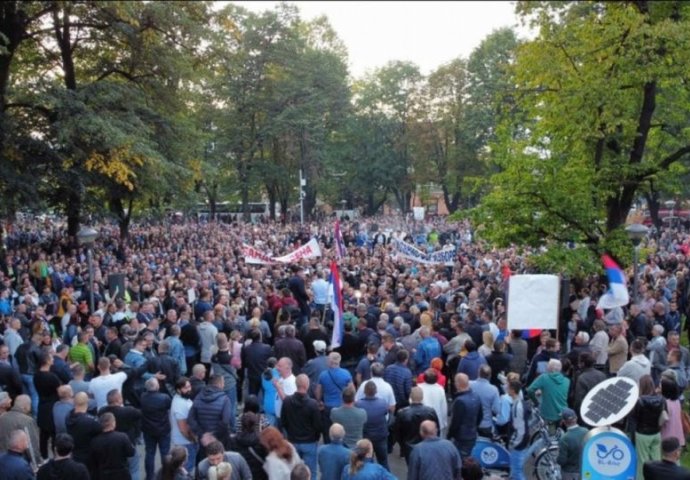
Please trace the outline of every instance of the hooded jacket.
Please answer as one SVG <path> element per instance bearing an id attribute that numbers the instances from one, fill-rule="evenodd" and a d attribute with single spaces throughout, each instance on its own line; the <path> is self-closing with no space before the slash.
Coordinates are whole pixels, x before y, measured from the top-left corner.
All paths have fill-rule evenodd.
<path id="1" fill-rule="evenodd" d="M 644 354 L 640 354 L 634 356 L 624 364 L 618 371 L 617 375 L 620 376 L 629 378 L 634 380 L 637 384 L 642 376 L 651 374 L 651 362 Z"/>
<path id="2" fill-rule="evenodd" d="M 532 394 L 538 390 L 542 392 L 541 399 L 540 412 L 545 421 L 558 422 L 561 417 L 561 412 L 568 407 L 567 401 L 570 383 L 570 380 L 560 372 L 551 372 L 542 374 L 527 388 L 527 393 Z"/>
<path id="3" fill-rule="evenodd" d="M 208 432 L 213 433 L 216 438 L 222 441 L 226 439 L 229 431 L 232 413 L 231 403 L 224 391 L 215 386 L 210 385 L 204 388 L 197 396 L 194 401 L 189 413 L 188 420 L 189 425 L 194 433 L 199 437 Z"/>

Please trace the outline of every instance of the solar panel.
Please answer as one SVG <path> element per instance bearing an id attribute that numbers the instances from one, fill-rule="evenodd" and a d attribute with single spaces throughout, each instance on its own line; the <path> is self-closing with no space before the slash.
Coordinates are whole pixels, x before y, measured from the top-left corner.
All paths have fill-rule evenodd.
<path id="1" fill-rule="evenodd" d="M 639 389 L 637 383 L 631 379 L 624 377 L 615 377 L 603 381 L 596 385 L 586 396 L 580 408 L 580 413 L 583 420 L 588 424 L 596 427 L 612 425 L 622 419 L 633 409 L 639 395 Z"/>

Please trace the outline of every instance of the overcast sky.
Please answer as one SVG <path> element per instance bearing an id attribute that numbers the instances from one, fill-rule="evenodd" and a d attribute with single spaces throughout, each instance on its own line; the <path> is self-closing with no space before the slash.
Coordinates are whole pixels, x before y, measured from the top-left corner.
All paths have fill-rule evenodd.
<path id="1" fill-rule="evenodd" d="M 467 57 L 483 38 L 496 29 L 507 26 L 518 26 L 513 2 L 489 1 L 446 2 L 440 1 L 399 1 L 389 2 L 367 1 L 296 1 L 302 17 L 308 20 L 325 14 L 335 30 L 346 45 L 349 55 L 350 74 L 357 77 L 392 60 L 404 60 L 413 62 L 420 66 L 422 73 L 427 74 L 439 66 L 459 56 Z M 280 2 L 270 1 L 236 1 L 235 3 L 257 12 L 275 7 Z"/>

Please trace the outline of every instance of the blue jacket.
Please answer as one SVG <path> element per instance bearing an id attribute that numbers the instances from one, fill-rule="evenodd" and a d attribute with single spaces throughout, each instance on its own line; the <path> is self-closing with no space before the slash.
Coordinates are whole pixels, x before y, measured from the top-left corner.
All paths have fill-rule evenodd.
<path id="1" fill-rule="evenodd" d="M 453 479 L 460 478 L 461 458 L 457 449 L 450 441 L 435 437 L 424 440 L 416 445 L 410 454 L 408 466 L 408 480 L 430 480 Z"/>
<path id="2" fill-rule="evenodd" d="M 497 387 L 493 385 L 486 379 L 479 378 L 475 381 L 471 382 L 471 388 L 479 397 L 482 403 L 483 417 L 479 428 L 490 429 L 493 425 L 493 415 L 499 413 L 499 393 Z"/>
<path id="3" fill-rule="evenodd" d="M 200 438 L 204 433 L 211 432 L 219 441 L 224 441 L 228 435 L 231 421 L 235 421 L 232 417 L 232 406 L 229 398 L 224 391 L 214 386 L 207 386 L 197 395 L 189 412 L 188 421 L 190 427 L 195 434 Z"/>
<path id="4" fill-rule="evenodd" d="M 432 359 L 437 357 L 441 359 L 442 352 L 439 341 L 435 338 L 431 337 L 427 337 L 418 344 L 415 356 L 415 364 L 416 372 L 420 373 L 429 368 Z"/>
<path id="5" fill-rule="evenodd" d="M 480 366 L 487 363 L 484 357 L 480 355 L 477 351 L 472 351 L 474 352 L 469 352 L 466 356 L 462 358 L 458 365 L 457 373 L 464 373 L 468 376 L 470 380 L 476 380 L 478 376 L 478 371 Z"/>
<path id="6" fill-rule="evenodd" d="M 447 438 L 459 442 L 475 440 L 478 434 L 477 430 L 482 418 L 482 406 L 481 401 L 478 395 L 470 389 L 457 394 L 452 406 L 452 419 L 447 434 Z"/>
<path id="7" fill-rule="evenodd" d="M 375 463 L 370 459 L 367 459 L 361 469 L 354 475 L 350 475 L 350 467 L 348 465 L 343 468 L 341 479 L 344 480 L 397 480 L 397 478 L 379 464 Z"/>
<path id="8" fill-rule="evenodd" d="M 333 443 L 322 445 L 318 448 L 318 464 L 321 475 L 321 480 L 340 480 L 343 468 L 349 464 L 351 451 L 342 444 L 342 442 L 338 443 Z"/>
<path id="9" fill-rule="evenodd" d="M 0 470 L 2 473 L 2 478 L 5 480 L 34 480 L 34 475 L 28 462 L 23 457 L 23 456 L 15 452 L 9 451 L 0 457 Z"/>

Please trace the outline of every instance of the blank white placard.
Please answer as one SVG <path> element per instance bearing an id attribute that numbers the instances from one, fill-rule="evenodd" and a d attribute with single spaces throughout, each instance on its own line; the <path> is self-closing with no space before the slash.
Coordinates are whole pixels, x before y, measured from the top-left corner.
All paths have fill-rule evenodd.
<path id="1" fill-rule="evenodd" d="M 515 275 L 510 277 L 507 315 L 508 329 L 558 329 L 558 318 L 560 287 L 559 277 L 555 275 Z"/>

